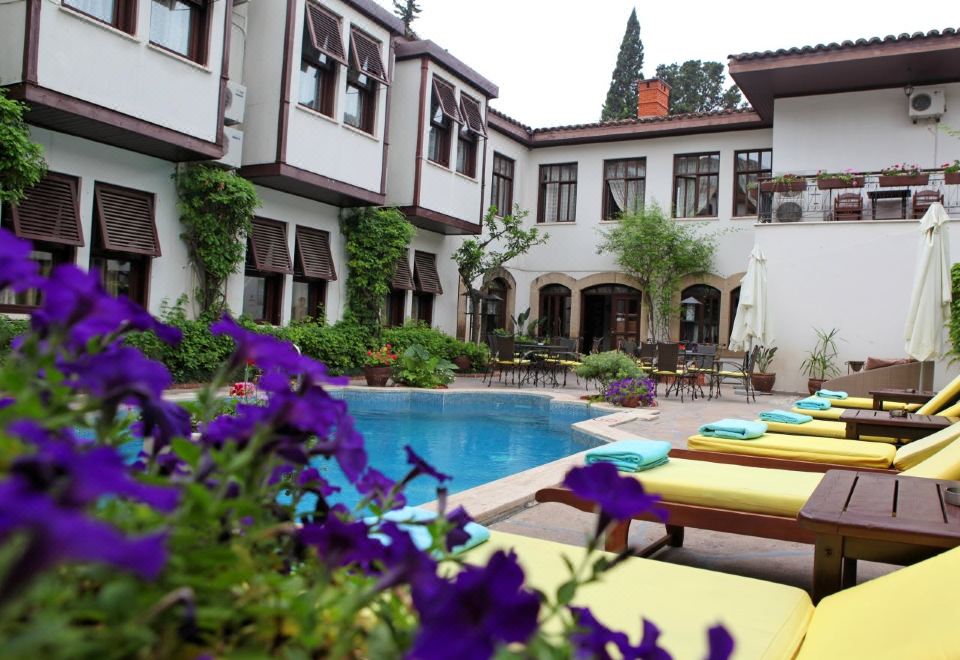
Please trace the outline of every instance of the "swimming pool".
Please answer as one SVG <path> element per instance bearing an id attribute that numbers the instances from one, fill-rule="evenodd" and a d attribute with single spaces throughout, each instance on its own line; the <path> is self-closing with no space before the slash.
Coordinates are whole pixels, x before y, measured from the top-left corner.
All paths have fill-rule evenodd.
<path id="1" fill-rule="evenodd" d="M 452 494 L 544 464 L 599 445 L 601 441 L 572 429 L 570 424 L 608 413 L 577 402 L 559 401 L 544 395 L 503 393 L 396 390 L 378 391 L 345 389 L 333 392 L 334 396 L 346 400 L 357 427 L 364 437 L 370 464 L 394 480 L 400 480 L 408 471 L 404 449 L 407 444 L 438 470 L 453 477 L 446 485 Z M 339 501 L 353 507 L 360 499 L 333 461 L 322 461 L 325 478 L 342 488 Z M 420 504 L 436 499 L 436 481 L 422 476 L 412 482 L 405 491 L 409 504 Z"/>

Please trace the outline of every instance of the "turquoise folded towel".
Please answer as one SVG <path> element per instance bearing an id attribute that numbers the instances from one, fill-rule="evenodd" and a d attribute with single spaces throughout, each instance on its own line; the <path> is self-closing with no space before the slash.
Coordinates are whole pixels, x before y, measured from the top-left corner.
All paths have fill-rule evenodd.
<path id="1" fill-rule="evenodd" d="M 767 425 L 763 422 L 759 422 L 735 419 L 725 419 L 704 425 L 699 428 L 699 433 L 705 436 L 729 439 L 739 439 L 744 440 L 756 438 L 761 436 L 767 431 Z"/>
<path id="2" fill-rule="evenodd" d="M 437 513 L 417 507 L 403 507 L 403 508 L 387 512 L 380 517 L 372 516 L 363 519 L 366 524 L 373 526 L 385 521 L 397 523 L 398 527 L 409 535 L 415 546 L 421 550 L 428 550 L 432 544 L 431 534 L 425 525 L 436 519 Z M 464 552 L 488 540 L 490 536 L 489 529 L 473 521 L 464 525 L 464 530 L 468 535 L 468 540 L 463 544 L 454 547 L 450 552 L 457 554 Z M 389 537 L 378 533 L 370 536 L 377 539 L 387 546 L 391 541 Z"/>
<path id="3" fill-rule="evenodd" d="M 628 472 L 637 472 L 653 468 L 667 462 L 669 452 L 672 446 L 669 442 L 660 440 L 633 439 L 614 442 L 588 451 L 584 462 L 589 465 L 601 462 L 613 463 L 619 471 Z"/>
<path id="4" fill-rule="evenodd" d="M 794 406 L 801 409 L 816 410 L 826 410 L 831 408 L 831 402 L 827 399 L 813 397 L 809 397 L 795 402 Z"/>
<path id="5" fill-rule="evenodd" d="M 804 424 L 810 422 L 813 418 L 808 415 L 779 410 L 761 412 L 759 416 L 760 420 L 767 422 L 774 422 L 790 424 Z"/>
<path id="6" fill-rule="evenodd" d="M 821 389 L 816 392 L 816 396 L 822 398 L 830 399 L 843 400 L 848 398 L 848 394 L 843 391 L 834 391 L 825 389 Z"/>

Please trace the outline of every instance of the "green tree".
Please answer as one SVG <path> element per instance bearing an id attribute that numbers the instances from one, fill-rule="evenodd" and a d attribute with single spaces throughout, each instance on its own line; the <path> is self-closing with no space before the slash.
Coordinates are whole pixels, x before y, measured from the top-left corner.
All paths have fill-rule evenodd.
<path id="1" fill-rule="evenodd" d="M 456 262 L 461 281 L 465 288 L 473 311 L 470 337 L 476 343 L 480 344 L 481 319 L 481 295 L 478 286 L 485 284 L 496 270 L 512 259 L 527 252 L 533 247 L 543 243 L 549 238 L 549 234 L 541 234 L 537 226 L 525 230 L 522 223 L 528 212 L 517 205 L 513 213 L 498 218 L 496 206 L 491 206 L 483 220 L 483 239 L 472 238 L 466 239 L 450 258 Z"/>
<path id="2" fill-rule="evenodd" d="M 684 276 L 703 274 L 711 271 L 719 234 L 704 231 L 705 223 L 682 223 L 674 221 L 656 204 L 630 213 L 624 213 L 615 227 L 602 232 L 603 239 L 598 247 L 598 253 L 612 253 L 623 270 L 639 281 L 648 315 L 650 332 L 654 342 L 668 338 L 670 320 L 677 311 L 672 301 Z"/>
<path id="3" fill-rule="evenodd" d="M 29 128 L 22 117 L 27 106 L 17 101 L 6 99 L 6 89 L 0 89 L 0 202 L 17 203 L 21 200 L 27 189 L 35 185 L 42 179 L 46 171 L 42 147 L 30 139 Z"/>
<path id="4" fill-rule="evenodd" d="M 742 97 L 739 88 L 734 84 L 724 90 L 725 77 L 723 64 L 719 62 L 689 60 L 681 64 L 659 65 L 656 69 L 656 76 L 671 86 L 669 105 L 669 114 L 705 112 L 738 108 L 742 103 Z"/>
<path id="5" fill-rule="evenodd" d="M 414 20 L 418 17 L 422 10 L 419 4 L 416 0 L 393 0 L 394 12 L 401 20 L 404 24 L 405 28 L 406 36 L 410 38 L 417 38 L 416 33 L 412 30 L 411 26 Z"/>
<path id="6" fill-rule="evenodd" d="M 635 8 L 633 9 L 628 19 L 625 32 L 621 44 L 616 65 L 613 71 L 610 85 L 601 114 L 601 121 L 633 118 L 637 116 L 637 81 L 643 78 L 642 70 L 643 62 L 643 46 L 640 36 L 640 27 Z"/>

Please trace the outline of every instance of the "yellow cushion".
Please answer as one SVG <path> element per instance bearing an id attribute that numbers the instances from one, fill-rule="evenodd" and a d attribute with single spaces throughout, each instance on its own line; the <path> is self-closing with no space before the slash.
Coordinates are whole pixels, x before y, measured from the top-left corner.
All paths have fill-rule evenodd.
<path id="1" fill-rule="evenodd" d="M 940 430 L 919 440 L 914 441 L 898 449 L 894 461 L 894 466 L 901 471 L 910 469 L 938 452 L 960 436 L 960 423 L 955 423 L 950 426 Z"/>
<path id="2" fill-rule="evenodd" d="M 948 442 L 939 450 L 902 472 L 905 476 L 913 476 L 947 480 L 960 480 L 960 442 Z M 955 429 L 959 425 L 955 423 L 948 429 Z M 933 436 L 929 436 L 923 440 L 928 440 Z M 943 431 L 932 435 L 936 436 Z M 930 444 L 936 444 L 936 440 Z"/>
<path id="3" fill-rule="evenodd" d="M 951 401 L 960 395 L 960 374 L 947 385 L 943 388 L 917 411 L 921 414 L 936 414 L 946 406 Z"/>
<path id="4" fill-rule="evenodd" d="M 957 403 L 942 410 L 936 413 L 937 416 L 960 417 L 960 402 Z"/>
<path id="5" fill-rule="evenodd" d="M 634 475 L 648 491 L 662 495 L 665 501 L 784 516 L 796 516 L 822 478 L 822 474 L 722 464 L 703 461 L 670 458 L 668 464 Z"/>
<path id="6" fill-rule="evenodd" d="M 696 435 L 692 436 L 688 439 L 688 449 L 713 451 L 788 459 L 839 464 L 864 467 L 888 468 L 892 465 L 896 452 L 894 447 L 884 443 L 866 442 L 855 440 L 787 435 L 776 433 L 768 433 L 758 438 L 749 440 L 733 440 Z"/>
<path id="7" fill-rule="evenodd" d="M 796 413 L 809 415 L 816 419 L 838 421 L 845 409 L 831 407 L 831 408 L 824 410 L 812 410 L 802 409 L 795 406 L 791 410 Z"/>
<path id="8" fill-rule="evenodd" d="M 779 422 L 767 422 L 768 432 L 792 435 L 813 436 L 842 439 L 846 439 L 846 423 L 837 421 L 815 419 L 803 424 L 791 424 Z M 857 441 L 866 441 L 890 443 L 896 444 L 897 440 L 891 437 L 875 436 L 864 436 L 859 437 Z"/>
<path id="9" fill-rule="evenodd" d="M 960 549 L 953 549 L 943 554 L 840 592 L 822 600 L 816 608 L 797 660 L 850 658 L 889 659 L 938 659 L 957 658 L 960 653 L 960 627 L 956 622 L 957 596 L 960 591 Z"/>
<path id="10" fill-rule="evenodd" d="M 873 409 L 873 397 L 849 397 L 843 400 L 830 399 L 832 408 L 861 409 Z M 887 401 L 883 401 L 883 410 L 888 410 L 905 409 L 909 411 L 914 411 L 920 408 L 920 404 L 909 404 L 901 402 Z"/>
<path id="11" fill-rule="evenodd" d="M 658 642 L 676 658 L 703 658 L 707 656 L 707 629 L 721 621 L 736 639 L 736 658 L 791 658 L 796 652 L 814 610 L 807 593 L 797 588 L 764 581 L 647 559 L 631 558 L 614 568 L 604 579 L 580 589 L 573 604 L 589 607 L 601 623 L 628 634 L 635 645 L 640 642 L 642 617 L 647 617 L 663 631 Z M 557 588 L 570 577 L 561 555 L 578 564 L 583 556 L 583 548 L 493 531 L 490 540 L 470 552 L 467 559 L 482 561 L 499 549 L 514 549 L 527 577 L 527 585 L 555 595 Z"/>
<path id="12" fill-rule="evenodd" d="M 744 378 L 745 374 L 743 372 L 725 371 L 718 371 L 717 374 L 722 377 Z"/>

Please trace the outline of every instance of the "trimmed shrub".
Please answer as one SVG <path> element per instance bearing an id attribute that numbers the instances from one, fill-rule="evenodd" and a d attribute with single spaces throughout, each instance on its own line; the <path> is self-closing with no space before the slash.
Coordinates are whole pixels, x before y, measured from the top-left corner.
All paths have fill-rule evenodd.
<path id="1" fill-rule="evenodd" d="M 372 341 L 369 332 L 353 319 L 344 319 L 332 325 L 313 322 L 294 323 L 282 329 L 273 329 L 276 335 L 297 345 L 303 354 L 326 364 L 331 373 L 339 375 L 358 371 L 362 368 Z"/>
<path id="2" fill-rule="evenodd" d="M 597 381 L 601 394 L 605 393 L 608 387 L 613 381 L 628 378 L 639 378 L 643 376 L 643 372 L 632 358 L 619 351 L 609 351 L 601 353 L 589 355 L 583 358 L 582 363 L 575 370 L 578 376 L 587 380 L 593 380 Z"/>
<path id="3" fill-rule="evenodd" d="M 451 361 L 460 356 L 465 356 L 471 359 L 474 371 L 484 369 L 489 359 L 489 351 L 485 345 L 478 346 L 468 342 L 463 342 L 434 328 L 422 322 L 410 321 L 402 327 L 384 328 L 381 333 L 381 340 L 384 344 L 389 343 L 398 354 L 402 354 L 408 348 L 414 345 L 418 345 L 424 348 L 432 355 Z"/>

